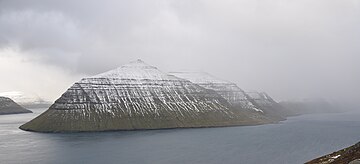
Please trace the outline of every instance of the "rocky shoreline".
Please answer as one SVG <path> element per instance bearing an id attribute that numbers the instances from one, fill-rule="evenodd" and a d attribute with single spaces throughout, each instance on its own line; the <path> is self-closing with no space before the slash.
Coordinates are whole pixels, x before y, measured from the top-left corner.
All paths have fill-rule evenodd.
<path id="1" fill-rule="evenodd" d="M 354 145 L 343 149 L 336 152 L 330 153 L 332 154 L 325 155 L 316 159 L 315 159 L 305 163 L 308 164 L 360 164 L 360 142 Z"/>

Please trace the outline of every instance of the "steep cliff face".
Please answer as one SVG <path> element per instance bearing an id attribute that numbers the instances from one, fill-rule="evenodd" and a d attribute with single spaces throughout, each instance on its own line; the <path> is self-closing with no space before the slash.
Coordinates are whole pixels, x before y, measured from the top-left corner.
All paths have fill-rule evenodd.
<path id="1" fill-rule="evenodd" d="M 234 83 L 223 80 L 221 80 L 207 73 L 203 72 L 171 72 L 170 74 L 190 81 L 198 85 L 207 89 L 213 90 L 215 91 L 228 101 L 231 105 L 241 107 L 239 108 L 246 109 L 251 109 L 258 112 L 262 112 L 262 110 L 254 105 L 249 99 L 249 98 L 244 91 L 235 84 Z"/>
<path id="2" fill-rule="evenodd" d="M 26 109 L 19 105 L 9 98 L 5 97 L 0 97 L 0 115 L 5 114 L 14 114 L 27 113 L 31 113 L 31 111 Z"/>
<path id="3" fill-rule="evenodd" d="M 36 118 L 25 124 L 19 128 L 26 130 L 44 132 L 66 132 L 89 131 L 123 130 L 146 129 L 176 128 L 187 127 L 202 127 L 255 124 L 262 123 L 261 121 L 245 116 L 240 112 L 232 109 L 228 102 L 214 91 L 205 89 L 186 80 L 161 72 L 155 67 L 149 65 L 140 60 L 138 60 L 118 68 L 89 78 L 85 78 L 75 84 L 71 87 L 45 112 Z"/>

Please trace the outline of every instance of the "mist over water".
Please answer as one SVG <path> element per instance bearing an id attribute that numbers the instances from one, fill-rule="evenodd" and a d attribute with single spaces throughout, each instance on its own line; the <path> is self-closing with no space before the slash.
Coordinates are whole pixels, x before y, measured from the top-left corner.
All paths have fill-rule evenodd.
<path id="1" fill-rule="evenodd" d="M 126 131 L 95 133 L 81 133 L 59 134 L 26 132 L 18 129 L 19 126 L 40 113 L 44 109 L 34 110 L 36 114 L 0 115 L 0 159 L 7 164 L 18 163 L 112 163 L 155 163 L 159 164 L 174 163 L 215 163 L 244 163 L 248 164 L 267 163 L 302 163 L 321 155 L 352 145 L 360 140 L 360 131 L 356 130 L 360 128 L 359 113 L 316 114 L 293 117 L 286 121 L 276 124 L 219 128 L 182 129 L 168 130 Z"/>

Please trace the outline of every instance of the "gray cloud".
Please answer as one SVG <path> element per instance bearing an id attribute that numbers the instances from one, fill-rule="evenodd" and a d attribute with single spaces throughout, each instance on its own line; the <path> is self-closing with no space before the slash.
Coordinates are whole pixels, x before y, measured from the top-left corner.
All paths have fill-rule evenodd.
<path id="1" fill-rule="evenodd" d="M 301 0 L 296 1 L 276 0 L 246 0 L 242 1 L 228 0 L 188 0 L 180 1 L 164 0 L 148 1 L 144 0 L 124 1 L 47 1 L 43 0 L 27 1 L 0 1 L 0 48 L 16 47 L 34 62 L 53 65 L 77 74 L 96 74 L 118 66 L 132 60 L 140 58 L 166 71 L 188 70 L 195 71 L 206 71 L 224 79 L 228 79 L 237 83 L 244 89 L 254 89 L 267 91 L 277 99 L 290 99 L 310 97 L 325 97 L 331 99 L 337 99 L 347 97 L 353 101 L 358 100 L 360 91 L 357 85 L 360 81 L 360 54 L 360 9 L 359 1 L 353 0 L 344 1 L 340 0 Z"/>

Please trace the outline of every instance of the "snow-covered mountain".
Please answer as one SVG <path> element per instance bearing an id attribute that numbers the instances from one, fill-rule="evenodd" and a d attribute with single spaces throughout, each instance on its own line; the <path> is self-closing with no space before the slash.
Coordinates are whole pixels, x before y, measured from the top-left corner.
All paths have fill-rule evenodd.
<path id="1" fill-rule="evenodd" d="M 39 95 L 33 94 L 25 93 L 17 91 L 12 91 L 8 92 L 4 92 L 0 93 L 0 97 L 1 96 L 10 98 L 20 105 L 25 107 L 28 108 L 46 107 L 50 107 L 48 106 L 52 103 L 43 100 L 43 99 L 38 96 Z"/>
<path id="2" fill-rule="evenodd" d="M 275 101 L 267 94 L 263 92 L 260 93 L 255 91 L 251 92 L 246 92 L 240 88 L 235 84 L 231 82 L 219 79 L 207 73 L 201 72 L 172 72 L 171 74 L 181 78 L 186 79 L 203 87 L 207 89 L 213 90 L 220 94 L 224 98 L 235 108 L 240 110 L 247 111 L 249 117 L 256 117 L 270 120 L 275 121 L 285 120 L 285 119 L 289 112 Z M 256 114 L 250 111 L 256 111 Z"/>
<path id="3" fill-rule="evenodd" d="M 263 92 L 251 91 L 246 92 L 246 93 L 248 96 L 250 101 L 254 103 L 253 104 L 262 109 L 265 114 L 272 117 L 277 118 L 281 120 L 285 119 L 288 116 L 292 115 L 291 111 L 285 108 L 277 102 L 272 99 L 267 93 Z"/>
<path id="4" fill-rule="evenodd" d="M 5 97 L 0 97 L 0 115 L 5 114 L 12 114 L 27 113 L 31 113 L 31 111 L 26 109 L 23 107 L 19 105 L 9 98 Z"/>
<path id="5" fill-rule="evenodd" d="M 274 101 L 268 94 L 264 92 L 250 91 L 251 92 L 246 92 L 246 93 L 249 97 L 251 100 L 255 101 L 255 103 L 259 106 L 264 107 L 271 106 L 275 104 L 276 104 L 278 103 Z"/>
<path id="6" fill-rule="evenodd" d="M 234 83 L 219 79 L 205 72 L 171 72 L 170 74 L 190 81 L 203 87 L 207 89 L 210 89 L 215 91 L 228 101 L 231 104 L 235 106 L 240 106 L 240 108 L 247 109 L 251 109 L 258 112 L 262 112 L 262 110 L 254 105 L 249 99 L 245 92 Z"/>
<path id="7" fill-rule="evenodd" d="M 91 77 L 83 79 L 72 86 L 45 112 L 36 118 L 25 124 L 19 128 L 26 130 L 44 132 L 96 131 L 116 130 L 151 129 L 170 128 L 197 127 L 225 126 L 232 125 L 244 125 L 264 123 L 263 120 L 248 117 L 238 110 L 234 110 L 226 100 L 214 91 L 206 89 L 189 81 L 162 72 L 155 67 L 149 65 L 140 60 L 137 60 L 113 70 Z"/>

